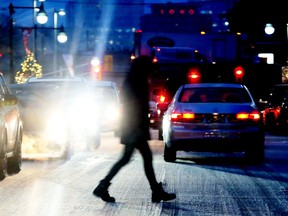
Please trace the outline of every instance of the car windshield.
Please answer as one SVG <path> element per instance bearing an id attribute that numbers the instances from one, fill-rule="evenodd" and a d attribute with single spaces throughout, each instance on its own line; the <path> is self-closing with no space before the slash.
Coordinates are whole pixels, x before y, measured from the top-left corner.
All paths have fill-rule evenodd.
<path id="1" fill-rule="evenodd" d="M 239 88 L 210 87 L 204 88 L 205 87 L 201 88 L 184 88 L 179 98 L 179 102 L 188 103 L 211 103 L 215 102 L 217 103 L 221 102 L 232 103 L 244 103 L 251 102 L 251 99 L 249 95 L 246 91 L 245 89 Z"/>
<path id="2" fill-rule="evenodd" d="M 85 85 L 81 82 L 68 82 L 62 81 L 56 82 L 58 81 L 55 81 L 51 82 L 32 82 L 27 84 L 32 87 L 29 89 L 33 89 L 35 90 L 40 88 L 41 89 L 50 89 L 50 94 L 55 93 L 57 93 L 59 97 L 61 95 L 62 97 L 67 96 L 68 98 L 78 96 L 85 95 L 86 89 Z"/>

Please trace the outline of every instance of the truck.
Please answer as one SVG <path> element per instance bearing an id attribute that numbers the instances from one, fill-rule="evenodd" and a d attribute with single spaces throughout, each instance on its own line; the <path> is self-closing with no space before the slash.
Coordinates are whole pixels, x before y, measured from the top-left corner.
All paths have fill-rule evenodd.
<path id="1" fill-rule="evenodd" d="M 217 61 L 233 61 L 236 59 L 239 52 L 239 47 L 235 46 L 240 38 L 233 34 L 223 34 L 211 33 L 207 34 L 203 32 L 203 34 L 196 33 L 192 33 L 188 34 L 187 33 L 157 32 L 148 31 L 137 29 L 134 33 L 134 44 L 133 53 L 136 57 L 140 55 L 150 55 L 153 48 L 158 46 L 163 47 L 181 47 L 194 48 L 200 51 L 210 62 Z"/>

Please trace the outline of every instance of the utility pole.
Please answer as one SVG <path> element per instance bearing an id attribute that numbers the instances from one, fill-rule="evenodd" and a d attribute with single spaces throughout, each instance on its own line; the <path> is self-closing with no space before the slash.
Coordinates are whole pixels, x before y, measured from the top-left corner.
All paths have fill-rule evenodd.
<path id="1" fill-rule="evenodd" d="M 14 51 L 13 46 L 14 48 L 13 37 L 13 28 L 14 22 L 13 15 L 15 12 L 13 8 L 13 6 L 10 2 L 9 9 L 9 46 L 10 64 L 10 83 L 14 83 L 15 82 L 14 69 Z"/>

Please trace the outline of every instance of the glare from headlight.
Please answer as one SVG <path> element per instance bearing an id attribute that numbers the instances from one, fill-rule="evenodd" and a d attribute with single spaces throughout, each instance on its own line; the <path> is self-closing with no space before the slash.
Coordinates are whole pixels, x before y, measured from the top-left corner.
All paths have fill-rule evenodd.
<path id="1" fill-rule="evenodd" d="M 66 141 L 67 139 L 67 120 L 64 115 L 60 115 L 60 113 L 54 113 L 49 116 L 46 129 L 45 132 L 45 134 L 48 139 L 58 143 L 58 142 L 62 143 Z"/>
<path id="2" fill-rule="evenodd" d="M 114 106 L 116 105 L 112 104 L 108 106 L 107 110 L 105 110 L 105 119 L 108 121 L 117 121 L 119 118 L 119 108 L 118 108 Z"/>

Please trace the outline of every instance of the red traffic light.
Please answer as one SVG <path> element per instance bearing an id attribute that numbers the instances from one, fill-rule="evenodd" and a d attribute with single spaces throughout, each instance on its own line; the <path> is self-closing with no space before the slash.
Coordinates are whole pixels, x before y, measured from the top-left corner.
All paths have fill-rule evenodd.
<path id="1" fill-rule="evenodd" d="M 241 66 L 237 66 L 236 68 L 235 66 L 234 72 L 235 80 L 238 82 L 242 82 L 244 75 L 244 68 Z"/>
<path id="2" fill-rule="evenodd" d="M 196 68 L 191 68 L 188 73 L 188 77 L 189 83 L 196 83 L 200 82 L 201 76 L 201 75 L 198 69 Z"/>

